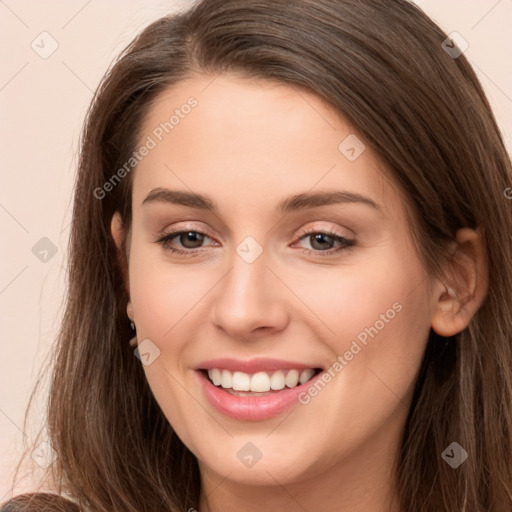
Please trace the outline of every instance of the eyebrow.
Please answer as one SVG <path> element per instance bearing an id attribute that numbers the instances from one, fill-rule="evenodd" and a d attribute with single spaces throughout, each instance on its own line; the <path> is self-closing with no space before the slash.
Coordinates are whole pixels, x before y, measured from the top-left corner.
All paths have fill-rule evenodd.
<path id="1" fill-rule="evenodd" d="M 309 192 L 297 194 L 280 201 L 276 208 L 277 212 L 285 213 L 318 207 L 326 205 L 344 203 L 359 203 L 380 211 L 381 207 L 373 200 L 360 194 L 347 191 L 332 191 L 328 192 Z M 171 190 L 159 187 L 150 191 L 146 198 L 143 200 L 142 205 L 154 203 L 168 203 L 185 206 L 208 211 L 217 214 L 219 213 L 217 204 L 211 199 L 204 195 L 192 192 Z"/>

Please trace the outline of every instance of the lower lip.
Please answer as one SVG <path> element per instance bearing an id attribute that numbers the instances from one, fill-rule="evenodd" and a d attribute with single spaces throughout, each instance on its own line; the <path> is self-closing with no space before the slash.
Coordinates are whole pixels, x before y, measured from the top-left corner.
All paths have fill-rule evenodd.
<path id="1" fill-rule="evenodd" d="M 294 388 L 285 388 L 278 392 L 261 396 L 241 396 L 233 395 L 223 389 L 212 384 L 211 382 L 202 371 L 198 371 L 197 373 L 201 381 L 205 395 L 209 401 L 217 410 L 225 415 L 238 420 L 253 421 L 262 420 L 277 416 L 289 408 L 298 403 L 298 398 L 301 393 L 307 392 L 308 388 L 313 385 L 317 379 L 321 378 L 323 371 L 305 383 Z"/>

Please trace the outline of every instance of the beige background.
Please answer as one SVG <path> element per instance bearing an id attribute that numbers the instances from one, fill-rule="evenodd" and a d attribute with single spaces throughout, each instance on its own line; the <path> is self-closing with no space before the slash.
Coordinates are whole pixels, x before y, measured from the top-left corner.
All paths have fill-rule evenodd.
<path id="1" fill-rule="evenodd" d="M 11 495 L 12 473 L 24 440 L 29 443 L 42 419 L 36 415 L 33 427 L 23 433 L 23 417 L 29 395 L 45 357 L 52 359 L 51 346 L 58 327 L 65 287 L 65 254 L 69 232 L 71 197 L 79 132 L 88 103 L 97 84 L 114 56 L 149 22 L 175 9 L 187 6 L 191 0 L 145 1 L 56 0 L 43 2 L 39 0 L 0 0 L 0 40 L 3 61 L 0 70 L 0 145 L 1 151 L 0 226 L 2 233 L 2 251 L 0 271 L 0 308 L 2 320 L 2 334 L 0 360 L 0 501 Z M 512 16 L 512 2 L 508 0 L 424 0 L 418 3 L 448 33 L 458 31 L 469 44 L 466 54 L 482 81 L 505 137 L 508 148 L 512 150 L 512 38 L 509 27 Z M 15 488 L 16 493 L 33 488 L 33 475 L 22 470 Z M 44 253 L 47 242 L 39 242 L 44 236 L 55 246 L 56 254 Z M 46 58 L 40 57 L 57 45 L 58 49 Z M 42 399 L 37 402 L 36 412 L 42 410 Z M 43 245 L 34 253 L 32 249 L 38 242 Z M 51 35 L 39 36 L 44 30 Z"/>

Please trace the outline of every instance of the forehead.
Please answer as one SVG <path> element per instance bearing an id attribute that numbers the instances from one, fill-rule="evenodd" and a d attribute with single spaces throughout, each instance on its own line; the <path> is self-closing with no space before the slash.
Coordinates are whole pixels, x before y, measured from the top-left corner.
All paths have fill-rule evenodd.
<path id="1" fill-rule="evenodd" d="M 273 208 L 285 196 L 316 190 L 346 190 L 368 196 L 378 202 L 389 217 L 401 216 L 403 204 L 399 192 L 388 172 L 359 135 L 342 116 L 317 96 L 303 89 L 275 82 L 224 75 L 214 77 L 201 76 L 178 83 L 162 92 L 150 106 L 141 128 L 138 147 L 146 144 L 152 147 L 136 166 L 134 180 L 134 206 L 140 205 L 150 190 L 161 187 L 204 193 L 214 197 L 219 204 L 228 203 L 248 209 Z"/>

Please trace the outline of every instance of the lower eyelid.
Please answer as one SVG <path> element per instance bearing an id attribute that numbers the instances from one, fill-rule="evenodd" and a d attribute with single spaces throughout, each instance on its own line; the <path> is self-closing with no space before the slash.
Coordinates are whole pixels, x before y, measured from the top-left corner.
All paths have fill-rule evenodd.
<path id="1" fill-rule="evenodd" d="M 347 240 L 346 242 L 342 242 L 341 245 L 335 246 L 328 249 L 322 250 L 306 248 L 302 247 L 298 247 L 304 254 L 316 256 L 335 256 L 340 253 L 353 249 L 356 245 L 355 241 Z"/>

